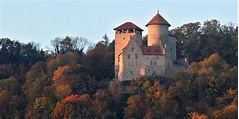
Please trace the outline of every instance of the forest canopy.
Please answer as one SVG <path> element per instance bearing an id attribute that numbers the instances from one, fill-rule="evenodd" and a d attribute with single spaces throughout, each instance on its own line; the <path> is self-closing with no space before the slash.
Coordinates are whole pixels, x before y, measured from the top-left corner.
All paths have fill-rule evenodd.
<path id="1" fill-rule="evenodd" d="M 5 38 L 0 38 L 0 118 L 6 119 L 11 118 L 85 118 L 132 118 L 136 119 L 141 118 L 193 118 L 191 119 L 200 118 L 204 119 L 213 118 L 237 118 L 238 114 L 238 45 L 238 28 L 231 24 L 225 25 L 220 25 L 219 21 L 215 20 L 205 21 L 202 26 L 199 22 L 185 24 L 170 31 L 177 37 L 177 57 L 182 58 L 186 57 L 190 64 L 188 70 L 184 72 L 175 72 L 173 78 L 166 78 L 157 76 L 145 77 L 139 77 L 127 82 L 121 82 L 114 78 L 114 39 L 111 43 L 107 35 L 103 35 L 102 40 L 94 45 L 89 45 L 86 38 L 70 37 L 67 36 L 63 38 L 57 37 L 51 41 L 54 50 L 50 52 L 40 49 L 37 43 L 22 43 L 18 41 Z M 90 46 L 87 50 L 86 45 Z"/>

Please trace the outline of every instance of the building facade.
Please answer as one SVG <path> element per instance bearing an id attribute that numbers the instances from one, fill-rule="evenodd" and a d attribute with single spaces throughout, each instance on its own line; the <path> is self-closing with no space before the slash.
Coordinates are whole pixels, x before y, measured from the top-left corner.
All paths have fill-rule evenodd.
<path id="1" fill-rule="evenodd" d="M 187 63 L 183 60 L 176 60 L 176 37 L 168 30 L 171 25 L 158 13 L 145 25 L 148 29 L 148 37 L 146 46 L 142 44 L 142 35 L 143 29 L 131 22 L 127 22 L 115 28 L 114 27 L 115 33 L 115 77 L 119 79 L 120 81 L 131 80 L 137 77 L 144 76 L 149 76 L 156 75 L 154 76 L 172 77 L 174 71 L 178 70 L 182 71 L 187 69 Z"/>

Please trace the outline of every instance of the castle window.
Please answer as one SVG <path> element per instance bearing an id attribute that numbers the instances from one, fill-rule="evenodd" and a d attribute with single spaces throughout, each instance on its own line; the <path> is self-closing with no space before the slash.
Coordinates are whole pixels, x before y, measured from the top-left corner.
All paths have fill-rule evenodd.
<path id="1" fill-rule="evenodd" d="M 150 71 L 150 69 L 147 70 Z"/>
<path id="2" fill-rule="evenodd" d="M 158 62 L 154 62 L 154 65 L 158 64 L 156 63 Z"/>
<path id="3" fill-rule="evenodd" d="M 127 29 L 125 29 L 124 28 L 123 33 L 126 33 Z"/>
<path id="4" fill-rule="evenodd" d="M 132 47 L 131 50 L 134 51 L 134 47 Z"/>
<path id="5" fill-rule="evenodd" d="M 120 57 L 118 55 L 118 62 L 120 62 Z"/>
<path id="6" fill-rule="evenodd" d="M 128 54 L 128 59 L 130 59 L 130 54 Z"/>
<path id="7" fill-rule="evenodd" d="M 122 32 L 119 30 L 117 30 L 116 33 L 119 34 Z"/>
<path id="8" fill-rule="evenodd" d="M 170 48 L 171 53 L 172 52 L 172 48 Z"/>
<path id="9" fill-rule="evenodd" d="M 135 54 L 135 59 L 138 59 L 138 54 Z"/>
<path id="10" fill-rule="evenodd" d="M 133 33 L 133 29 L 129 29 L 129 33 Z"/>
<path id="11" fill-rule="evenodd" d="M 150 61 L 150 65 L 153 65 L 152 61 Z"/>
<path id="12" fill-rule="evenodd" d="M 133 75 L 133 72 L 131 71 L 130 70 L 130 74 Z"/>
<path id="13" fill-rule="evenodd" d="M 136 67 L 137 65 L 137 60 L 136 62 Z"/>
<path id="14" fill-rule="evenodd" d="M 156 58 L 159 59 L 159 57 Z"/>
<path id="15" fill-rule="evenodd" d="M 123 41 L 125 38 L 126 37 L 123 37 Z"/>

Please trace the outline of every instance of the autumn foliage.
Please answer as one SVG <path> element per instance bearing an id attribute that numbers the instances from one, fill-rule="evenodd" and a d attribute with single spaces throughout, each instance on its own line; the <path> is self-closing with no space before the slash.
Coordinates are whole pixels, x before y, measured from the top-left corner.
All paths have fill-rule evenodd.
<path id="1" fill-rule="evenodd" d="M 206 21 L 202 26 L 200 23 L 188 23 L 171 31 L 177 36 L 177 57 L 179 58 L 184 56 L 189 58 L 190 64 L 187 71 L 183 72 L 174 72 L 174 78 L 168 78 L 157 76 L 147 76 L 138 77 L 130 81 L 121 82 L 114 78 L 114 40 L 110 43 L 108 38 L 105 34 L 102 40 L 86 49 L 86 40 L 75 37 L 57 38 L 51 42 L 54 47 L 54 51 L 43 51 L 34 43 L 29 43 L 25 44 L 5 38 L 0 39 L 0 118 L 5 119 L 19 118 L 36 119 L 47 119 L 51 118 L 58 119 L 97 119 L 115 119 L 127 118 L 134 119 L 159 119 L 168 118 L 172 119 L 176 118 L 207 119 L 211 118 L 220 119 L 233 119 L 238 117 L 238 80 L 237 51 L 237 27 L 235 28 L 231 25 L 225 25 L 221 26 L 217 20 Z"/>

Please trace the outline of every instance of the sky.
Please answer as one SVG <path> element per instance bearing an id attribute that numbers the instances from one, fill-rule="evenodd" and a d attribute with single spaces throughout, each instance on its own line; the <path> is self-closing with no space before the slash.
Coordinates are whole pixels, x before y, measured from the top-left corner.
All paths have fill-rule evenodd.
<path id="1" fill-rule="evenodd" d="M 63 37 L 67 36 L 76 37 L 81 37 L 85 38 L 89 41 L 95 43 L 102 40 L 102 36 L 106 33 L 110 40 L 113 41 L 115 33 L 113 29 L 127 21 L 131 21 L 144 30 L 143 35 L 147 35 L 147 27 L 145 26 L 156 14 L 158 9 L 160 13 L 172 26 L 168 29 L 173 29 L 187 23 L 194 22 L 200 22 L 202 23 L 207 20 L 216 19 L 223 25 L 227 24 L 231 22 L 237 26 L 238 24 L 238 4 L 237 0 L 50 0 L 0 0 L 0 38 L 9 38 L 12 40 L 17 40 L 24 43 L 32 42 L 39 43 L 40 47 L 53 49 L 50 42 L 57 37 Z"/>

